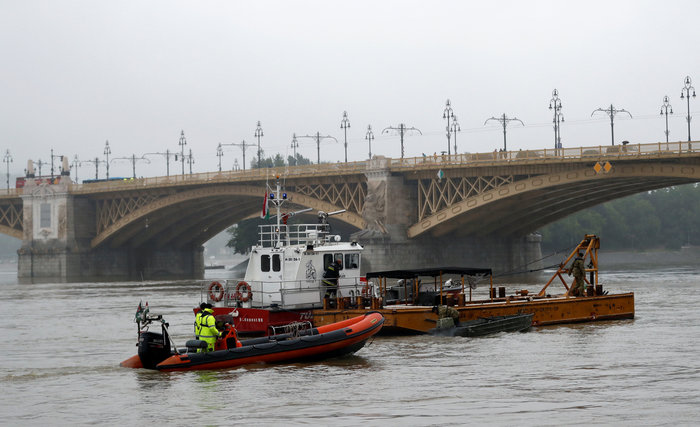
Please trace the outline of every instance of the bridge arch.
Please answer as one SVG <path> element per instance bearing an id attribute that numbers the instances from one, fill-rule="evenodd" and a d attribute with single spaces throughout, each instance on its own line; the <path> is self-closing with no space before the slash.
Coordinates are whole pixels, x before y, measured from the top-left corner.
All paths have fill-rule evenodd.
<path id="1" fill-rule="evenodd" d="M 608 172 L 597 172 L 591 167 L 584 167 L 553 173 L 533 176 L 474 195 L 452 204 L 426 217 L 409 227 L 407 234 L 411 238 L 427 233 L 438 236 L 453 232 L 478 235 L 494 233 L 505 235 L 523 235 L 578 211 L 607 201 L 650 190 L 700 181 L 700 165 L 689 163 L 674 163 L 654 164 L 641 162 L 616 165 Z"/>
<path id="2" fill-rule="evenodd" d="M 262 195 L 266 191 L 264 186 L 218 185 L 191 189 L 161 197 L 142 205 L 103 228 L 91 241 L 91 247 L 96 248 L 108 243 L 115 248 L 133 239 L 131 246 L 146 244 L 154 238 L 157 246 L 173 245 L 200 244 L 217 234 L 238 221 L 254 216 L 262 207 Z M 334 211 L 343 209 L 331 203 L 295 192 L 287 192 L 289 203 L 299 206 L 312 208 L 313 210 Z M 361 230 L 367 225 L 359 214 L 352 212 L 344 212 L 333 217 Z M 174 224 L 179 224 L 175 233 L 172 229 Z"/>
<path id="3" fill-rule="evenodd" d="M 19 229 L 5 225 L 0 225 L 0 233 L 19 239 L 23 239 L 23 231 Z"/>

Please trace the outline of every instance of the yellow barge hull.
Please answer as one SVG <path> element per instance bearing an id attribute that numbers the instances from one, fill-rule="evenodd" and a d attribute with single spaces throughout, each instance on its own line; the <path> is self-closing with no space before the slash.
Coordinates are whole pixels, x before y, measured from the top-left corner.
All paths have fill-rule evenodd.
<path id="1" fill-rule="evenodd" d="M 634 293 L 629 293 L 584 297 L 557 296 L 514 299 L 504 299 L 467 303 L 463 306 L 452 306 L 460 312 L 460 322 L 474 320 L 482 317 L 501 316 L 533 313 L 533 326 L 536 326 L 634 318 Z M 432 306 L 394 305 L 375 309 L 368 308 L 328 309 L 313 310 L 313 326 L 318 327 L 347 319 L 373 311 L 381 313 L 385 319 L 383 333 L 425 333 L 436 326 L 437 314 L 432 312 Z"/>

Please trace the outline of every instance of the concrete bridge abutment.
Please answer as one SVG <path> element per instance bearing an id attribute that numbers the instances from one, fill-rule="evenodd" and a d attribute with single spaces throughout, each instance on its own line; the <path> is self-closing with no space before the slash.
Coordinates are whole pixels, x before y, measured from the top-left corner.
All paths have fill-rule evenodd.
<path id="1" fill-rule="evenodd" d="M 68 193 L 69 180 L 65 179 L 56 184 L 34 184 L 33 180 L 28 180 L 22 196 L 24 220 L 23 246 L 18 250 L 18 279 L 30 281 L 142 280 L 168 278 L 201 278 L 204 274 L 203 247 L 165 248 L 140 248 L 103 246 L 92 249 L 91 241 L 95 236 L 96 213 L 94 203 L 88 199 L 72 195 Z"/>

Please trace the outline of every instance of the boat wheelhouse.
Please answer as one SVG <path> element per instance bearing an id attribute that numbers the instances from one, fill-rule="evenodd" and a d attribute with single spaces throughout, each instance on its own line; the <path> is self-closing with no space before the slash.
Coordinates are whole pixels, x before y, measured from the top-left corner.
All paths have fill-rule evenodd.
<path id="1" fill-rule="evenodd" d="M 338 288 L 344 293 L 360 292 L 363 286 L 360 275 L 362 246 L 355 242 L 341 242 L 340 236 L 330 234 L 330 228 L 325 219 L 326 213 L 320 213 L 322 220 L 320 224 L 268 225 L 260 225 L 260 239 L 257 245 L 252 247 L 244 280 L 250 287 L 250 298 L 246 301 L 241 301 L 241 306 L 247 308 L 260 308 L 281 307 L 287 309 L 322 308 L 326 289 L 322 284 L 323 274 L 331 263 L 337 262 L 340 268 L 338 282 Z M 233 305 L 239 303 L 235 299 L 223 305 Z"/>

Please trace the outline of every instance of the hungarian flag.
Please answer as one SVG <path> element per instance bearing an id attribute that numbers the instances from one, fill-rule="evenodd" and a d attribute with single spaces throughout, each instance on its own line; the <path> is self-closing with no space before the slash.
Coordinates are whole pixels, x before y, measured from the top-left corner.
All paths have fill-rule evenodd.
<path id="1" fill-rule="evenodd" d="M 135 322 L 144 322 L 149 312 L 149 309 L 148 302 L 146 302 L 145 309 L 142 305 L 141 301 L 139 302 L 135 316 Z"/>
<path id="2" fill-rule="evenodd" d="M 268 219 L 269 219 L 268 199 L 268 191 L 266 190 L 262 209 L 261 218 Z"/>

